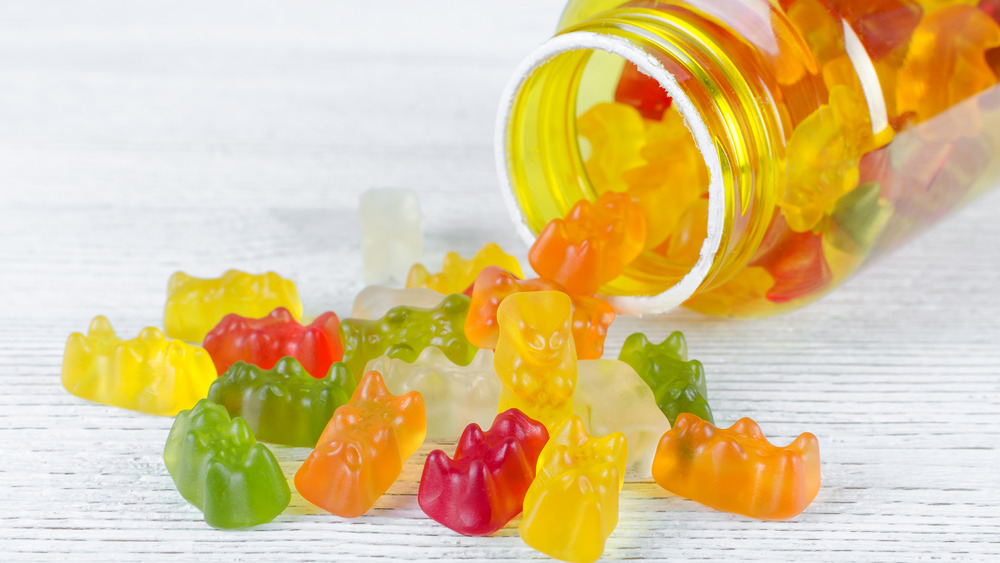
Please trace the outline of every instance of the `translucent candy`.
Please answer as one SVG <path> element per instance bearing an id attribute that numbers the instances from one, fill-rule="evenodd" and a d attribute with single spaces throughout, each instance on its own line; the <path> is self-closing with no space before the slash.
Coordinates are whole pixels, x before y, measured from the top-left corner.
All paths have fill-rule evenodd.
<path id="1" fill-rule="evenodd" d="M 592 295 L 603 285 L 619 276 L 627 265 L 638 256 L 644 244 L 646 219 L 643 211 L 625 194 L 606 192 L 593 202 L 582 200 L 576 203 L 563 219 L 553 219 L 543 229 L 529 251 L 529 262 L 540 276 L 560 283 L 571 293 L 578 295 Z"/>
<path id="2" fill-rule="evenodd" d="M 488 266 L 498 266 L 522 279 L 524 275 L 516 258 L 508 254 L 496 243 L 487 243 L 470 260 L 463 259 L 457 252 L 450 252 L 445 256 L 440 274 L 431 275 L 422 264 L 415 264 L 411 269 L 408 275 L 406 284 L 408 288 L 428 288 L 444 294 L 462 293 L 469 289 L 480 272 Z"/>
<path id="3" fill-rule="evenodd" d="M 678 112 L 670 111 L 665 114 L 662 122 L 649 122 L 646 133 L 646 144 L 640 152 L 648 163 L 625 172 L 623 178 L 628 187 L 627 193 L 647 214 L 645 248 L 652 248 L 662 243 L 675 229 L 685 209 L 707 191 L 709 180 L 708 171 L 701 154 Z"/>
<path id="4" fill-rule="evenodd" d="M 573 395 L 577 379 L 577 361 L 571 329 L 572 321 L 572 307 L 570 298 L 565 293 L 554 291 L 514 293 L 502 301 L 497 313 L 500 334 L 495 351 L 494 369 L 502 385 L 497 413 L 514 407 L 550 428 L 573 413 Z"/>
<path id="5" fill-rule="evenodd" d="M 86 336 L 80 333 L 72 333 L 66 343 L 62 371 L 62 382 L 67 391 L 82 398 L 110 405 L 156 415 L 173 416 L 182 410 L 191 408 L 208 393 L 209 387 L 217 376 L 211 357 L 203 348 L 185 343 L 179 340 L 169 340 L 155 327 L 144 328 L 134 340 L 122 340 L 116 336 L 107 318 L 100 316 L 93 319 Z"/>
<path id="6" fill-rule="evenodd" d="M 741 419 L 728 429 L 717 428 L 694 415 L 685 413 L 679 416 L 675 425 L 660 441 L 653 466 L 653 476 L 658 484 L 669 491 L 717 509 L 763 519 L 786 519 L 800 514 L 815 497 L 820 487 L 820 462 L 818 441 L 813 434 L 803 433 L 787 447 L 778 447 L 769 443 L 756 423 L 748 418 Z"/>
<path id="7" fill-rule="evenodd" d="M 787 184 L 784 195 L 779 201 L 789 228 L 798 233 L 812 230 L 825 215 L 832 211 L 838 199 L 856 186 L 859 178 L 859 161 L 865 147 L 874 143 L 865 102 L 847 87 L 838 86 L 831 89 L 830 104 L 822 106 L 802 122 L 793 132 L 787 148 Z"/>
<path id="8" fill-rule="evenodd" d="M 460 366 L 452 362 L 439 348 L 431 346 L 424 349 L 413 362 L 382 356 L 367 363 L 365 372 L 376 370 L 381 373 L 389 391 L 398 396 L 410 391 L 418 391 L 424 398 L 427 420 L 427 439 L 458 439 L 468 424 L 475 423 L 486 427 L 496 418 L 501 385 L 493 369 L 494 353 L 490 350 L 479 350 L 469 365 Z"/>
<path id="9" fill-rule="evenodd" d="M 774 285 L 774 279 L 763 267 L 745 267 L 732 278 L 723 284 L 706 292 L 701 293 L 686 301 L 685 306 L 699 312 L 712 315 L 725 316 L 735 315 L 740 316 L 748 314 L 752 311 L 752 304 L 757 303 L 765 299 L 767 294 Z"/>
<path id="10" fill-rule="evenodd" d="M 708 202 L 707 198 L 700 198 L 689 204 L 669 239 L 659 247 L 653 250 L 678 263 L 693 264 L 698 260 L 701 248 L 707 235 Z"/>
<path id="11" fill-rule="evenodd" d="M 652 120 L 660 120 L 666 110 L 670 108 L 672 100 L 668 94 L 656 80 L 641 72 L 633 62 L 626 61 L 615 92 L 615 102 L 627 104 L 636 108 L 644 118 Z"/>
<path id="12" fill-rule="evenodd" d="M 353 305 L 351 317 L 356 319 L 371 320 L 381 318 L 391 309 L 400 306 L 423 309 L 434 308 L 447 296 L 431 289 L 421 288 L 398 289 L 377 285 L 372 285 L 364 288 L 356 297 Z"/>
<path id="13" fill-rule="evenodd" d="M 645 141 L 645 127 L 639 111 L 630 105 L 618 103 L 599 103 L 589 109 L 577 119 L 578 134 L 586 138 L 590 145 L 590 156 L 585 163 L 585 169 L 592 185 L 598 192 L 609 191 L 622 191 L 627 189 L 622 176 L 625 171 L 645 163 L 639 152 Z"/>
<path id="14" fill-rule="evenodd" d="M 578 365 L 577 385 L 574 395 L 574 412 L 582 421 L 590 434 L 601 436 L 618 431 L 626 435 L 628 446 L 628 459 L 626 470 L 629 474 L 640 478 L 649 477 L 658 439 L 670 428 L 670 423 L 657 406 L 652 390 L 627 363 L 611 359 L 579 360 Z"/>
<path id="15" fill-rule="evenodd" d="M 866 0 L 862 2 L 855 0 L 826 0 L 832 11 L 849 23 L 870 56 L 874 59 L 881 59 L 897 48 L 908 42 L 923 13 L 920 3 L 928 0 Z M 957 3 L 952 0 L 945 0 L 953 4 Z"/>
<path id="16" fill-rule="evenodd" d="M 985 51 L 1000 46 L 1000 25 L 984 12 L 973 7 L 950 2 L 948 6 L 929 13 L 915 30 L 907 57 L 898 75 L 896 101 L 899 113 L 914 112 L 919 120 L 924 121 L 981 92 L 997 83 L 997 77 L 985 58 Z M 927 84 L 935 84 L 932 89 Z"/>
<path id="17" fill-rule="evenodd" d="M 367 283 L 403 282 L 411 265 L 420 261 L 423 248 L 423 218 L 420 211 L 416 194 L 413 190 L 402 188 L 381 188 L 368 190 L 362 194 L 359 209 L 359 216 L 361 228 L 361 246 L 364 277 Z"/>
<path id="18" fill-rule="evenodd" d="M 573 416 L 549 431 L 551 437 L 538 458 L 536 477 L 529 488 L 524 501 L 524 512 L 519 528 L 520 536 L 529 546 L 548 555 L 565 561 L 585 563 L 598 560 L 603 552 L 606 541 L 618 523 L 619 494 L 623 484 L 627 452 L 626 437 L 618 432 L 601 438 L 591 438 L 578 417 Z"/>

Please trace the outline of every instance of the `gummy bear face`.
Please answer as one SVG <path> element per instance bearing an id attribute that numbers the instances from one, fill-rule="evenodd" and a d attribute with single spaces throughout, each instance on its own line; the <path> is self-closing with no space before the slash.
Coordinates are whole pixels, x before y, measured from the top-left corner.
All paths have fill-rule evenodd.
<path id="1" fill-rule="evenodd" d="M 572 310 L 570 298 L 561 292 L 547 292 L 518 293 L 503 301 L 498 312 L 498 319 L 501 330 L 501 339 L 505 339 L 512 345 L 523 362 L 540 366 L 559 365 L 567 355 L 574 356 L 575 350 L 572 338 Z"/>

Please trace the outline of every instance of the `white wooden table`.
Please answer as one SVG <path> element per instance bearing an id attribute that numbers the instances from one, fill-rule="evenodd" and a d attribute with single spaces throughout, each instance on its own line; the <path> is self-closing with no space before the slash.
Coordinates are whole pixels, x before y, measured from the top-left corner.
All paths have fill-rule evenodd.
<path id="1" fill-rule="evenodd" d="M 197 275 L 217 275 L 227 268 L 280 271 L 298 282 L 308 314 L 333 309 L 345 317 L 361 281 L 356 203 L 362 190 L 383 185 L 417 189 L 427 221 L 427 262 L 436 266 L 447 249 L 469 253 L 489 239 L 524 254 L 503 209 L 493 169 L 492 134 L 497 97 L 518 59 L 551 34 L 561 1 L 214 2 L 84 1 L 0 3 L 0 560 L 337 560 L 347 558 L 538 559 L 510 525 L 493 538 L 464 538 L 432 522 L 419 509 L 414 495 L 426 447 L 406 465 L 403 477 L 367 516 L 349 521 L 316 510 L 295 494 L 288 510 L 273 523 L 250 531 L 215 531 L 176 493 L 160 455 L 171 421 L 85 402 L 64 392 L 58 377 L 67 334 L 85 330 L 93 315 L 106 314 L 121 335 L 134 335 L 144 326 L 161 324 L 167 277 L 178 268 Z M 998 189 L 804 311 L 752 322 L 723 321 L 682 311 L 660 321 L 618 320 L 608 343 L 610 356 L 635 329 L 660 337 L 680 328 L 708 372 L 711 401 L 720 425 L 750 415 L 780 444 L 811 430 L 822 443 L 823 488 L 807 512 L 789 522 L 762 522 L 711 510 L 668 494 L 651 482 L 629 484 L 623 492 L 619 525 L 607 544 L 606 558 L 770 560 L 996 560 L 1000 551 L 1000 200 Z M 274 447 L 289 477 L 308 450 Z"/>

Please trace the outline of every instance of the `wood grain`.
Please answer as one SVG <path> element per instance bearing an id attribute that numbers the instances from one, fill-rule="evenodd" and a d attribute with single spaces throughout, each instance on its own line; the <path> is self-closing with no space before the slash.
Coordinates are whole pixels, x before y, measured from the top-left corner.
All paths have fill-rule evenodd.
<path id="1" fill-rule="evenodd" d="M 63 347 L 69 332 L 85 330 L 92 316 L 105 313 L 122 335 L 161 323 L 167 278 L 175 269 L 212 276 L 229 267 L 278 271 L 298 281 L 308 313 L 347 312 L 361 284 L 356 206 L 358 194 L 369 187 L 400 186 L 417 189 L 427 221 L 427 261 L 437 265 L 447 249 L 469 253 L 488 239 L 525 254 L 503 210 L 493 171 L 492 132 L 497 96 L 520 57 L 550 34 L 562 5 L 559 0 L 378 2 L 100 2 L 0 3 L 0 499 L 0 560 L 136 560 L 545 559 L 521 543 L 513 524 L 491 538 L 464 538 L 428 520 L 417 507 L 415 493 L 423 457 L 437 444 L 428 444 L 406 464 L 403 477 L 367 516 L 349 522 L 318 511 L 295 494 L 290 509 L 271 524 L 247 532 L 213 531 L 175 490 L 160 457 L 171 420 L 88 403 L 65 393 L 59 379 Z M 608 348 L 613 356 L 627 334 L 639 329 L 660 337 L 679 328 L 706 368 L 713 407 L 720 425 L 751 415 L 780 444 L 807 430 L 820 437 L 824 488 L 805 514 L 789 522 L 761 522 L 708 509 L 667 493 L 651 482 L 629 483 L 623 491 L 620 522 L 609 542 L 605 557 L 686 560 L 996 560 L 1000 555 L 1000 193 L 995 190 L 809 308 L 776 318 L 734 323 L 680 311 L 661 319 L 615 321 Z M 308 450 L 276 447 L 276 453 L 289 477 Z"/>

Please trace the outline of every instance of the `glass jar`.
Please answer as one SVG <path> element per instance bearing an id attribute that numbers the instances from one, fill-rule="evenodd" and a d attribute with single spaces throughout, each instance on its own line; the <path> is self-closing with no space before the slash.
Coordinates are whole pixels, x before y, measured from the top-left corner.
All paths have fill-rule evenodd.
<path id="1" fill-rule="evenodd" d="M 796 308 L 823 295 L 872 258 L 896 246 L 1000 181 L 1000 86 L 1000 0 L 706 0 L 666 1 L 570 0 L 553 36 L 522 63 L 503 96 L 497 124 L 497 164 L 511 213 L 528 242 L 553 218 L 561 217 L 581 198 L 593 200 L 606 191 L 625 192 L 645 210 L 648 228 L 643 254 L 601 291 L 621 313 L 658 314 L 681 304 L 708 314 L 739 317 L 768 315 Z"/>

